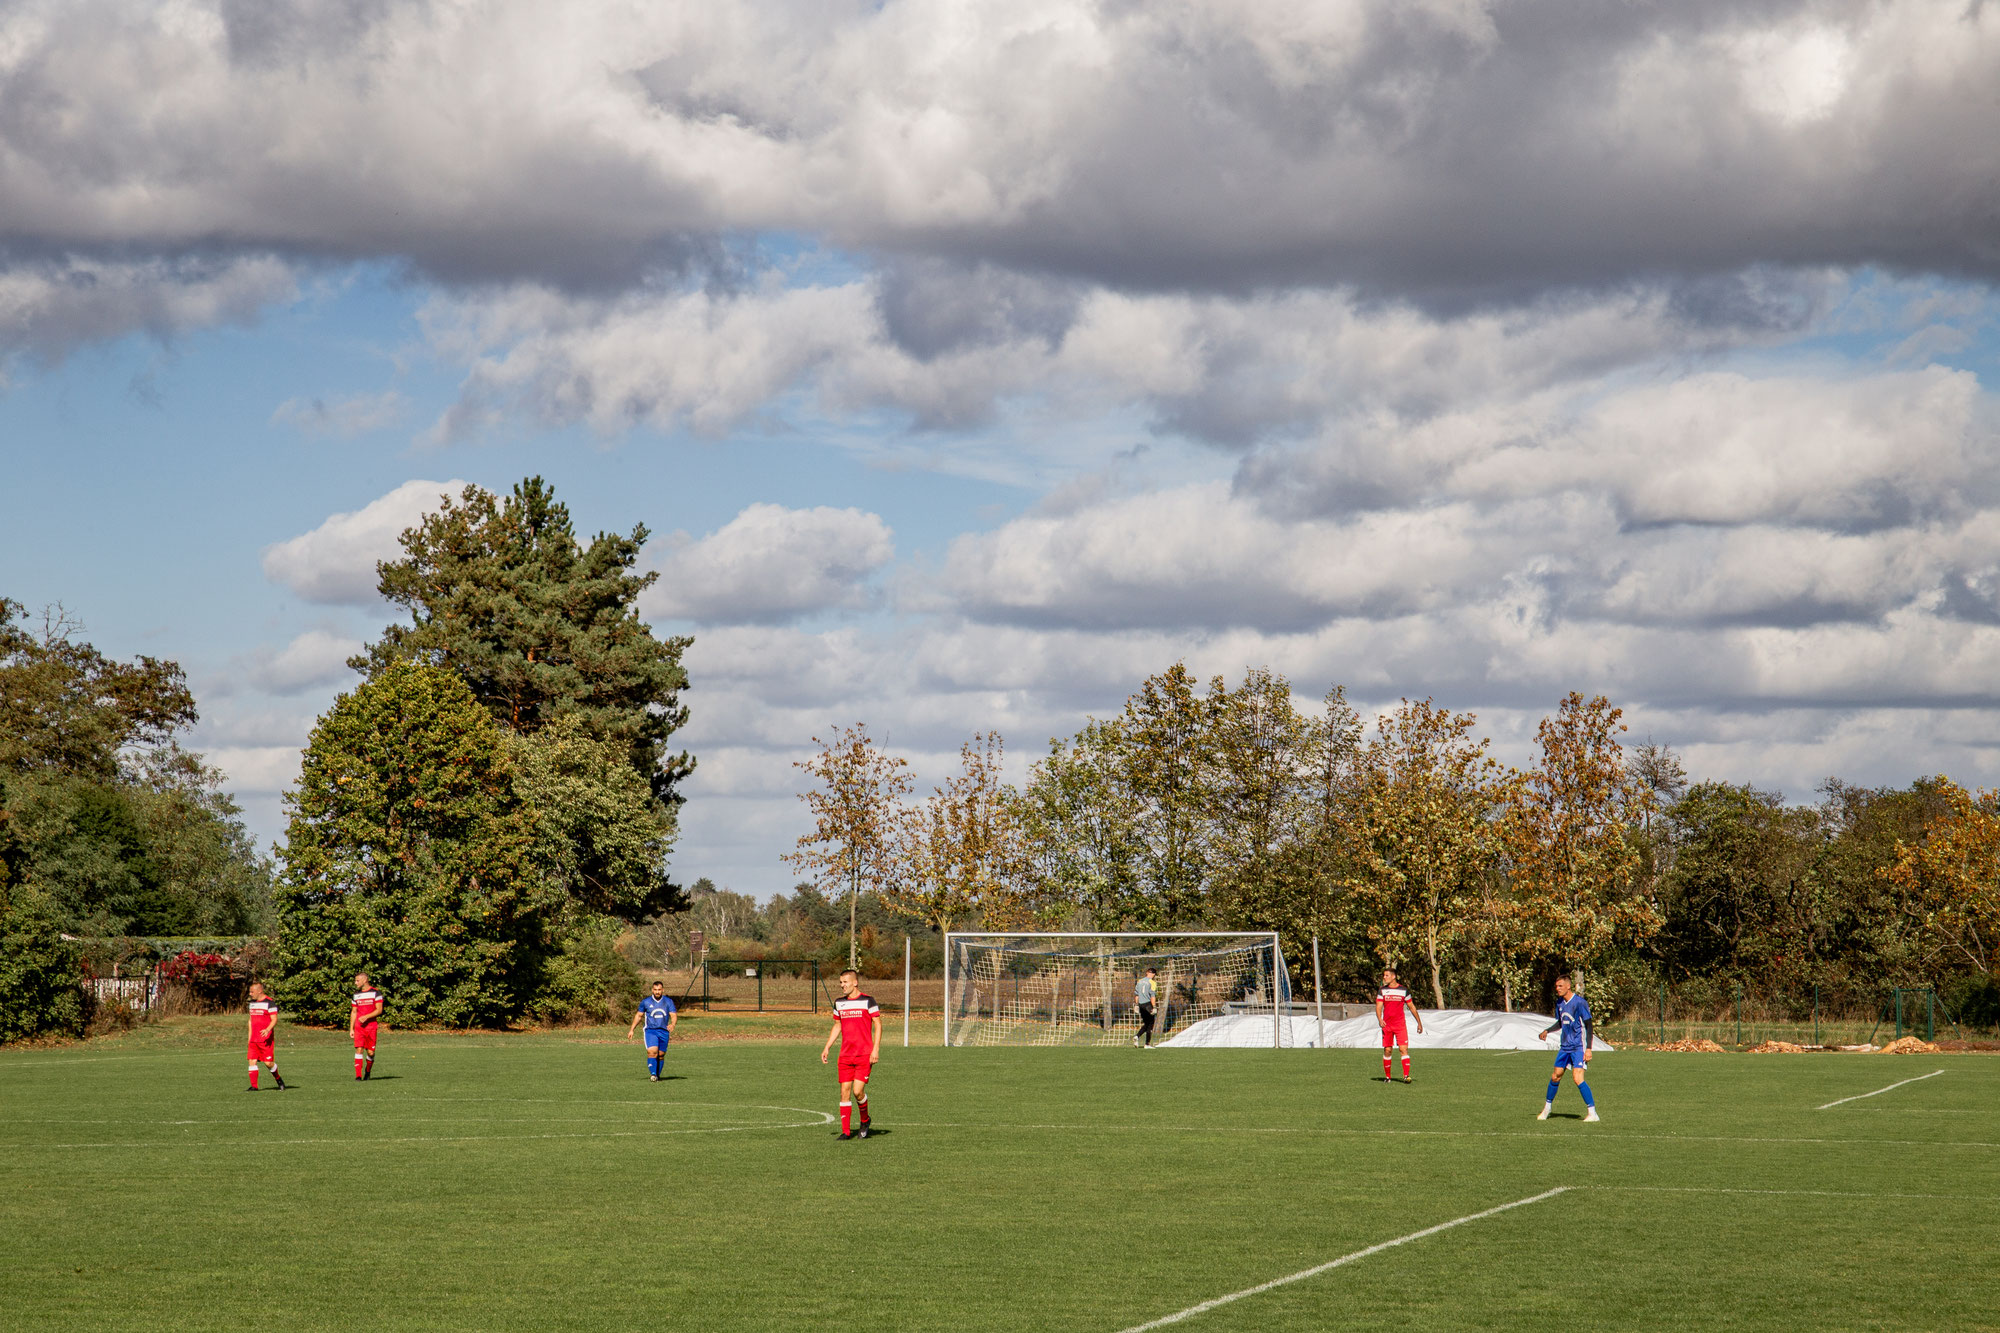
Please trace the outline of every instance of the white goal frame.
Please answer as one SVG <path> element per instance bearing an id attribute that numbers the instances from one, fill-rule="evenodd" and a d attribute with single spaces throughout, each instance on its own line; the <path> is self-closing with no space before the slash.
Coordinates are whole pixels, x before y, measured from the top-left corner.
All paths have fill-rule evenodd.
<path id="1" fill-rule="evenodd" d="M 1222 951 L 1232 946 L 1269 946 L 1272 972 L 1271 1016 L 1273 1049 L 1283 1047 L 1283 1022 L 1291 1005 L 1280 998 L 1280 988 L 1290 988 L 1278 931 L 1183 931 L 1133 932 L 965 930 L 944 933 L 944 1006 L 943 1045 L 951 1047 L 955 985 L 963 985 L 962 974 L 954 976 L 959 941 L 976 942 L 1004 947 L 1010 944 L 1054 943 L 1065 940 L 1086 941 L 1142 941 L 1162 945 L 1185 941 L 1194 946 L 1185 951 L 1190 955 Z"/>

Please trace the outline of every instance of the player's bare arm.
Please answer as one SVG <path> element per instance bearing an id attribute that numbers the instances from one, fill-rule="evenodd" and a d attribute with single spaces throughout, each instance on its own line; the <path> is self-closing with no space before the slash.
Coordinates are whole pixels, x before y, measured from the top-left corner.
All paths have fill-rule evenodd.
<path id="1" fill-rule="evenodd" d="M 1411 1018 L 1415 1020 L 1417 1032 L 1421 1034 L 1425 1030 L 1420 1011 L 1412 998 L 1405 1001 L 1405 1008 Z"/>
<path id="2" fill-rule="evenodd" d="M 828 1062 L 833 1045 L 840 1035 L 840 1025 L 837 1018 L 832 1025 L 826 1042 L 822 1052 L 822 1063 L 824 1064 Z"/>
<path id="3" fill-rule="evenodd" d="M 871 1065 L 878 1060 L 881 1047 L 883 1026 L 881 1017 L 877 1014 L 872 1025 L 872 1038 L 870 1060 Z"/>

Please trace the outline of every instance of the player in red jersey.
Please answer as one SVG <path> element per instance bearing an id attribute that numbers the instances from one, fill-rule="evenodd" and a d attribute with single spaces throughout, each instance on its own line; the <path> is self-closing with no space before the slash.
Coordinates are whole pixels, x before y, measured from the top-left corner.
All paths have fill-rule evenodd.
<path id="1" fill-rule="evenodd" d="M 1376 1017 L 1381 1031 L 1385 1082 L 1393 1081 L 1391 1057 L 1392 1047 L 1400 1047 L 1403 1078 L 1406 1083 L 1411 1082 L 1409 1048 L 1406 1018 L 1415 1018 L 1418 1033 L 1423 1031 L 1421 1016 L 1407 990 L 1399 984 L 1393 967 L 1383 971 L 1381 988 L 1375 1000 Z"/>
<path id="2" fill-rule="evenodd" d="M 351 1002 L 350 1029 L 355 1044 L 355 1079 L 362 1080 L 371 1076 L 377 1045 L 377 1024 L 384 1007 L 383 995 L 372 986 L 366 973 L 358 973 L 355 978 L 356 991 Z"/>
<path id="3" fill-rule="evenodd" d="M 839 978 L 843 996 L 834 1002 L 834 1021 L 822 1053 L 822 1064 L 826 1063 L 836 1039 L 841 1043 L 837 1070 L 840 1094 L 841 1139 L 866 1138 L 870 1134 L 871 1120 L 866 1088 L 880 1047 L 882 1028 L 881 1011 L 874 999 L 861 991 L 858 973 L 847 969 Z M 859 1104 L 859 1130 L 852 1124 L 853 1108 Z"/>
<path id="4" fill-rule="evenodd" d="M 275 1026 L 279 1010 L 278 1004 L 268 997 L 262 984 L 253 982 L 249 987 L 248 1020 L 248 1091 L 258 1091 L 260 1062 L 268 1067 L 278 1090 L 284 1090 L 287 1086 L 278 1070 L 275 1060 Z"/>

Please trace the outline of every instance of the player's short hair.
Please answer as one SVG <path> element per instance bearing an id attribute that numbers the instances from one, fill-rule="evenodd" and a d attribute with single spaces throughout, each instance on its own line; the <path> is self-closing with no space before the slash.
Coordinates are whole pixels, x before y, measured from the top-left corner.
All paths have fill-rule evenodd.
<path id="1" fill-rule="evenodd" d="M 664 988 L 664 982 L 660 980 L 656 980 L 651 984 L 653 988 Z"/>
<path id="2" fill-rule="evenodd" d="M 1557 981 L 1568 982 L 1574 985 L 1571 975 L 1567 972 L 1559 972 L 1555 979 Z"/>
<path id="3" fill-rule="evenodd" d="M 1147 975 L 1155 975 L 1157 972 L 1157 968 L 1148 966 L 1145 970 Z"/>
<path id="4" fill-rule="evenodd" d="M 1385 966 L 1383 970 L 1385 975 L 1398 975 L 1397 969 L 1392 966 Z"/>
<path id="5" fill-rule="evenodd" d="M 858 970 L 851 968 L 847 969 L 843 969 L 839 975 L 842 978 L 852 976 L 859 980 L 859 975 Z"/>

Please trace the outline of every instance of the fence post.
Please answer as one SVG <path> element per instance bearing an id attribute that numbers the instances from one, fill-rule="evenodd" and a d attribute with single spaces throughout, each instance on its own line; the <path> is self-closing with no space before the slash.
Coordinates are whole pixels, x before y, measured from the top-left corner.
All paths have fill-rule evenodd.
<path id="1" fill-rule="evenodd" d="M 1896 987 L 1894 991 L 1894 1007 L 1895 1039 L 1900 1040 L 1903 1034 L 1902 1027 L 1903 1006 L 1902 1001 L 1902 988 Z"/>
<path id="2" fill-rule="evenodd" d="M 1661 1045 L 1666 1043 L 1664 1020 L 1665 1002 L 1665 986 L 1663 980 L 1659 986 L 1659 1028 Z"/>
<path id="3" fill-rule="evenodd" d="M 1742 1045 L 1742 1007 L 1743 989 L 1741 983 L 1737 982 L 1735 986 L 1735 1024 L 1736 1032 L 1735 1041 L 1737 1045 Z"/>
<path id="4" fill-rule="evenodd" d="M 906 934 L 905 966 L 903 1008 L 904 1025 L 903 1044 L 907 1049 L 910 1043 L 911 967 L 912 948 L 910 935 Z"/>
<path id="5" fill-rule="evenodd" d="M 1321 1049 L 1325 1049 L 1324 1036 L 1324 1018 L 1323 995 L 1321 984 L 1321 964 L 1318 936 L 1313 936 L 1314 995 L 1317 1027 L 1317 1043 Z"/>
<path id="6" fill-rule="evenodd" d="M 1934 1018 L 1934 988 L 1926 988 L 1926 1041 L 1935 1041 Z"/>
<path id="7" fill-rule="evenodd" d="M 756 969 L 758 982 L 757 995 L 758 1013 L 764 1012 L 764 982 L 766 969 L 761 960 Z"/>
<path id="8" fill-rule="evenodd" d="M 702 961 L 702 1005 L 704 1012 L 710 1009 L 710 999 L 709 976 L 707 962 L 705 954 Z"/>
<path id="9" fill-rule="evenodd" d="M 1813 1014 L 1814 1036 L 1813 1043 L 1816 1047 L 1821 1044 L 1820 1035 L 1819 1012 L 1819 986 L 1815 984 L 1813 993 L 1814 997 L 1813 1004 Z"/>

